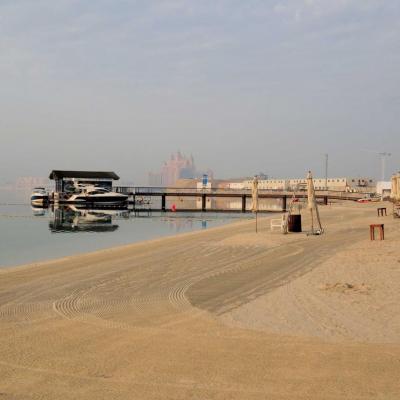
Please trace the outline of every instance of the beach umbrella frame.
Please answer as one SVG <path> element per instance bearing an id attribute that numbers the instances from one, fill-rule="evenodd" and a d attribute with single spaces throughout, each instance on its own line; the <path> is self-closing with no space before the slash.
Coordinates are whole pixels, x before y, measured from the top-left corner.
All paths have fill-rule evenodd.
<path id="1" fill-rule="evenodd" d="M 255 213 L 256 225 L 256 234 L 258 231 L 258 221 L 259 201 L 259 182 L 257 177 L 256 175 L 253 179 L 252 186 L 252 212 Z"/>
<path id="2" fill-rule="evenodd" d="M 315 190 L 313 180 L 313 176 L 310 170 L 307 175 L 307 206 L 310 211 L 311 215 L 311 230 L 310 235 L 318 235 L 323 233 L 322 223 L 321 225 L 320 217 L 315 195 Z M 314 216 L 318 225 L 318 229 L 316 231 L 314 228 Z"/>

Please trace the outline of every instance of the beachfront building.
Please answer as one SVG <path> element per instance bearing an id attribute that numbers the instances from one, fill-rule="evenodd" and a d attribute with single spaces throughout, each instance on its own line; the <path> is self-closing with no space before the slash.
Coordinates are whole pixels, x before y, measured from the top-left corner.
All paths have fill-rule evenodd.
<path id="1" fill-rule="evenodd" d="M 375 181 L 371 178 L 340 177 L 334 178 L 314 178 L 313 180 L 314 186 L 316 190 L 324 190 L 346 192 L 374 192 L 376 185 Z M 305 187 L 307 183 L 307 179 L 289 179 L 289 189 L 292 190 L 297 186 L 301 187 Z"/>
<path id="2" fill-rule="evenodd" d="M 391 179 L 391 198 L 396 202 L 400 201 L 400 172 L 398 173 L 393 175 Z"/>
<path id="3" fill-rule="evenodd" d="M 246 187 L 245 186 L 244 182 L 232 182 L 228 183 L 228 188 L 234 190 L 242 190 Z"/>
<path id="4" fill-rule="evenodd" d="M 376 192 L 382 199 L 386 199 L 390 198 L 391 194 L 392 182 L 390 181 L 378 181 L 376 185 Z"/>
<path id="5" fill-rule="evenodd" d="M 336 178 L 315 178 L 313 179 L 315 190 L 325 190 L 345 192 L 376 192 L 376 183 L 374 179 L 365 177 L 362 178 L 358 177 L 340 177 Z M 298 178 L 300 179 L 275 179 L 259 180 L 259 189 L 262 190 L 291 191 L 296 190 L 301 190 L 306 188 L 307 180 Z M 252 179 L 247 179 L 240 184 L 235 182 L 228 185 L 233 189 L 245 189 L 250 190 L 252 186 Z"/>
<path id="6" fill-rule="evenodd" d="M 261 190 L 280 190 L 278 191 L 288 190 L 289 182 L 288 180 L 282 179 L 268 179 L 264 180 L 260 179 L 262 180 L 258 180 L 258 188 Z M 244 189 L 251 190 L 252 186 L 253 179 L 249 179 L 242 182 L 242 189 Z"/>

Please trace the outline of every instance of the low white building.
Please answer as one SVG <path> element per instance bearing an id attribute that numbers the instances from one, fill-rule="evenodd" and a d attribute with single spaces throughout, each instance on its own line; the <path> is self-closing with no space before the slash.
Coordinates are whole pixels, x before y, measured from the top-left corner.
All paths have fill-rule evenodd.
<path id="1" fill-rule="evenodd" d="M 364 178 L 346 177 L 333 177 L 328 179 L 322 178 L 314 178 L 313 180 L 314 186 L 316 190 L 325 190 L 347 192 L 364 192 L 368 191 L 371 192 L 375 191 L 376 182 L 372 178 L 362 177 Z M 289 185 L 292 191 L 299 184 L 304 187 L 307 183 L 307 179 L 289 179 Z"/>
<path id="2" fill-rule="evenodd" d="M 258 180 L 258 188 L 261 190 L 288 190 L 289 182 L 288 180 L 280 179 L 270 179 L 266 180 Z M 252 180 L 247 180 L 242 183 L 244 189 L 250 189 L 252 188 L 253 180 L 251 179 Z"/>
<path id="3" fill-rule="evenodd" d="M 391 195 L 392 184 L 391 181 L 378 181 L 376 184 L 376 193 L 384 199 L 385 198 L 389 198 Z"/>
<path id="4" fill-rule="evenodd" d="M 356 177 L 339 177 L 335 178 L 328 178 L 326 181 L 325 178 L 315 178 L 313 179 L 315 190 L 325 190 L 347 192 L 375 192 L 376 188 L 376 183 L 373 178 L 362 177 L 364 178 Z M 271 190 L 288 191 L 305 189 L 308 181 L 305 179 L 277 179 L 259 180 L 259 190 Z M 251 190 L 253 179 L 250 180 L 246 180 L 241 183 L 235 182 L 228 185 L 229 188 L 239 190 L 244 189 Z"/>
<path id="5" fill-rule="evenodd" d="M 234 190 L 242 190 L 246 187 L 244 187 L 244 182 L 232 182 L 228 183 L 228 188 Z"/>

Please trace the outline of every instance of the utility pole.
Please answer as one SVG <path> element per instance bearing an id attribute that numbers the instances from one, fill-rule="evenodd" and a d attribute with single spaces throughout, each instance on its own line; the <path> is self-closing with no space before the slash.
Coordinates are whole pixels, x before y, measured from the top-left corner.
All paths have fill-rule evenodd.
<path id="1" fill-rule="evenodd" d="M 328 153 L 326 153 L 325 156 L 325 190 L 328 190 Z"/>
<path id="2" fill-rule="evenodd" d="M 364 149 L 362 149 L 362 151 L 371 152 L 369 153 L 374 153 L 380 156 L 381 160 L 381 180 L 384 181 L 385 179 L 385 175 L 386 157 L 391 157 L 391 153 L 387 152 L 380 152 Z"/>
<path id="3" fill-rule="evenodd" d="M 391 153 L 386 152 L 382 152 L 378 154 L 381 156 L 381 169 L 382 177 L 381 175 L 382 181 L 385 181 L 385 167 L 386 157 L 392 156 L 391 155 Z"/>

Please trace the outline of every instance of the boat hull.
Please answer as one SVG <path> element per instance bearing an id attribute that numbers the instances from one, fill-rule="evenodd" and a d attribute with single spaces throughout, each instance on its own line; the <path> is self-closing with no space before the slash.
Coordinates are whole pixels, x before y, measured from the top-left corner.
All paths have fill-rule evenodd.
<path id="1" fill-rule="evenodd" d="M 48 204 L 49 200 L 49 196 L 41 195 L 32 195 L 31 198 L 31 204 L 34 205 L 42 206 Z"/>
<path id="2" fill-rule="evenodd" d="M 78 196 L 66 201 L 69 203 L 85 204 L 108 205 L 118 205 L 126 203 L 128 199 L 128 196 Z"/>

